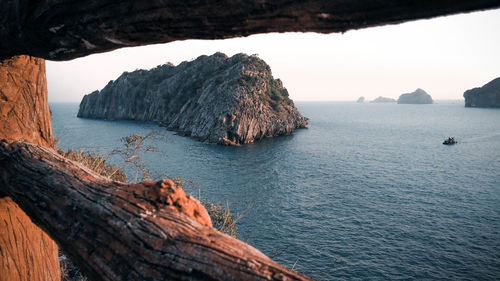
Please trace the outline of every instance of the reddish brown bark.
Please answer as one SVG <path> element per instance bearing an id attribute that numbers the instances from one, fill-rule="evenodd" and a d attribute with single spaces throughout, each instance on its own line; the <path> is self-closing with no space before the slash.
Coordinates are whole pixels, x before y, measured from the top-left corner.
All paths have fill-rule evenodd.
<path id="1" fill-rule="evenodd" d="M 51 238 L 37 227 L 23 211 L 12 201 L 10 197 L 0 198 L 0 281 L 14 281 L 18 280 L 35 281 L 56 281 L 60 280 L 60 275 L 58 258 L 57 253 L 57 246 Z"/>
<path id="2" fill-rule="evenodd" d="M 102 280 L 157 279 L 189 279 L 193 280 L 222 279 L 306 279 L 273 262 L 256 250 L 245 244 L 212 230 L 203 221 L 204 214 L 173 188 L 169 192 L 161 190 L 161 184 L 147 183 L 137 186 L 129 186 L 109 181 L 59 157 L 49 150 L 22 143 L 9 146 L 3 143 L 0 159 L 0 253 L 0 280 L 58 280 L 55 256 L 56 246 L 7 198 L 2 198 L 2 193 L 12 195 L 33 220 L 49 232 L 91 277 Z M 500 7 L 500 0 L 444 0 L 422 1 L 407 0 L 327 1 L 315 0 L 183 1 L 91 0 L 77 1 L 55 0 L 47 1 L 12 0 L 0 2 L 0 59 L 8 59 L 0 62 L 0 138 L 9 141 L 21 140 L 49 147 L 53 145 L 43 60 L 25 56 L 12 57 L 23 53 L 56 60 L 65 60 L 119 48 L 188 39 L 210 39 L 243 36 L 257 33 L 295 31 L 333 32 L 462 12 Z"/>
<path id="3" fill-rule="evenodd" d="M 5 139 L 10 141 L 19 140 L 24 140 L 37 144 L 47 146 L 53 146 L 53 141 L 48 104 L 44 60 L 27 56 L 19 56 L 0 62 L 0 139 Z M 57 254 L 57 246 L 54 241 L 32 222 L 24 212 L 8 197 L 2 196 L 3 186 L 9 183 L 8 178 L 6 183 L 0 184 L 0 281 L 30 280 L 41 281 L 49 280 L 54 281 L 60 280 L 59 264 Z"/>
<path id="4" fill-rule="evenodd" d="M 50 147 L 54 145 L 48 102 L 46 77 L 45 68 L 45 62 L 43 59 L 26 56 L 18 56 L 6 60 L 0 61 L 0 139 L 5 139 L 9 141 L 22 140 L 32 143 Z"/>
<path id="5" fill-rule="evenodd" d="M 0 58 L 7 58 L 14 55 L 27 54 L 54 60 L 65 60 L 118 48 L 189 39 L 212 39 L 245 36 L 258 33 L 291 31 L 331 33 L 372 26 L 398 23 L 410 20 L 499 7 L 500 0 L 396 0 L 304 0 L 300 1 L 278 0 L 207 0 L 203 1 L 183 0 L 155 1 L 125 0 L 121 1 L 107 0 L 86 0 L 82 1 L 50 0 L 31 1 L 27 0 L 0 1 L 0 27 Z"/>
<path id="6" fill-rule="evenodd" d="M 92 280 L 309 280 L 293 271 L 280 266 L 251 246 L 213 229 L 202 204 L 168 182 L 146 182 L 130 185 L 105 178 L 76 163 L 62 157 L 50 149 L 22 142 L 10 143 L 0 142 L 0 185 L 38 225 L 48 232 Z"/>

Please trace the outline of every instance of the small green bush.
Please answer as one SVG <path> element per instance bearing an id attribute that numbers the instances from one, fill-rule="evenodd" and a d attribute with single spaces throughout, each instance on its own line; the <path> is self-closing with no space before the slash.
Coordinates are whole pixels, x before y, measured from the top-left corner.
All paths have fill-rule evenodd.
<path id="1" fill-rule="evenodd" d="M 216 85 L 222 85 L 220 84 L 224 83 L 224 76 L 221 74 L 220 74 L 216 76 L 215 81 Z"/>
<path id="2" fill-rule="evenodd" d="M 238 81 L 238 84 L 241 86 L 245 87 L 248 91 L 253 92 L 252 90 L 254 89 L 256 83 L 258 78 L 253 76 L 247 75 L 242 75 Z"/>

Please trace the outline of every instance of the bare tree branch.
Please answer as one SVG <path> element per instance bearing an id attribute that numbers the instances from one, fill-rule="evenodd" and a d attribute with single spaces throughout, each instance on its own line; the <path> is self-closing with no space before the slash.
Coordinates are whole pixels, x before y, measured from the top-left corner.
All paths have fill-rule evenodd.
<path id="1" fill-rule="evenodd" d="M 216 0 L 198 1 L 190 0 L 154 1 L 126 0 L 122 1 L 104 0 L 86 0 L 82 1 L 52 0 L 31 1 L 27 0 L 0 1 L 0 60 L 16 55 L 27 54 L 53 60 L 65 60 L 124 47 L 135 46 L 189 39 L 216 39 L 245 36 L 258 33 L 295 31 L 328 33 L 344 31 L 379 25 L 399 23 L 411 20 L 499 7 L 499 0 L 349 0 L 306 0 L 300 1 L 278 0 L 244 0 Z"/>

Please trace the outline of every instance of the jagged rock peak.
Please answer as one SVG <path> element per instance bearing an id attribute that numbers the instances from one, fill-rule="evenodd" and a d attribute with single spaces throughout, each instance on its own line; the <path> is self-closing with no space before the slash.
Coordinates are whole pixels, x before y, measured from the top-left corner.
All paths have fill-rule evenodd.
<path id="1" fill-rule="evenodd" d="M 403 94 L 398 98 L 398 104 L 430 104 L 434 103 L 432 98 L 427 92 L 422 89 L 419 88 L 414 91 L 415 92 Z"/>
<path id="2" fill-rule="evenodd" d="M 173 131 L 204 141 L 229 145 L 236 145 L 250 143 L 263 138 L 291 134 L 295 129 L 305 127 L 309 121 L 299 113 L 280 80 L 273 78 L 270 67 L 256 55 L 237 54 L 231 57 L 219 52 L 210 56 L 202 55 L 192 61 L 185 61 L 176 66 L 169 64 L 161 65 L 149 70 L 139 70 L 124 73 L 114 81 L 110 81 L 101 91 L 95 91 L 85 96 L 81 102 L 78 117 L 111 119 L 126 119 L 158 122 Z"/>
<path id="3" fill-rule="evenodd" d="M 500 77 L 493 80 L 481 87 L 471 89 L 464 92 L 465 103 L 465 107 L 500 107 Z"/>

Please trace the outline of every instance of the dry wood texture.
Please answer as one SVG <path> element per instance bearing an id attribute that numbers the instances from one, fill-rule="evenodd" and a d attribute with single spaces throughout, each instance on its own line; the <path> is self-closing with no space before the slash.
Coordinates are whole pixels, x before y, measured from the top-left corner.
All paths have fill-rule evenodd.
<path id="1" fill-rule="evenodd" d="M 183 192 L 170 181 L 141 183 L 129 185 L 104 178 L 76 163 L 61 157 L 51 149 L 22 142 L 0 142 L 0 186 L 31 218 L 34 222 L 47 232 L 81 268 L 93 280 L 308 280 L 296 273 L 279 265 L 251 246 L 213 229 L 207 213 L 200 203 Z"/>
<path id="2" fill-rule="evenodd" d="M 33 224 L 28 216 L 8 197 L 4 197 L 0 199 L 0 281 L 56 281 L 60 280 L 60 276 L 57 246 L 52 239 L 34 224 Z"/>
<path id="3" fill-rule="evenodd" d="M 205 211 L 196 202 L 168 183 L 145 183 L 133 185 L 112 182 L 62 158 L 49 149 L 20 142 L 9 145 L 2 141 L 0 154 L 0 280 L 58 280 L 56 245 L 34 225 L 6 195 L 10 195 L 32 219 L 50 234 L 91 278 L 98 280 L 147 280 L 180 279 L 199 280 L 306 279 L 278 265 L 253 248 L 211 229 Z M 500 0 L 362 0 L 307 0 L 299 1 L 277 0 L 174 0 L 167 1 L 113 0 L 40 0 L 0 1 L 0 138 L 10 142 L 21 140 L 49 147 L 53 145 L 43 60 L 20 55 L 29 55 L 56 60 L 66 60 L 119 48 L 190 39 L 212 39 L 234 37 L 266 32 L 307 31 L 328 33 L 430 17 L 500 7 Z"/>
<path id="4" fill-rule="evenodd" d="M 310 31 L 326 33 L 343 31 L 378 25 L 404 22 L 409 20 L 498 7 L 500 6 L 500 0 L 329 0 L 304 0 L 300 1 L 278 0 L 188 0 L 154 1 L 128 0 L 121 1 L 109 0 L 87 0 L 83 1 L 55 0 L 32 1 L 26 0 L 0 1 L 0 59 L 22 54 L 27 54 L 53 60 L 65 60 L 118 48 L 189 39 L 212 39 L 245 36 L 258 33 L 295 31 L 304 32 Z"/>
<path id="5" fill-rule="evenodd" d="M 6 139 L 10 141 L 17 140 L 24 140 L 32 143 L 50 147 L 54 146 L 49 107 L 47 102 L 48 98 L 45 68 L 45 62 L 43 59 L 26 56 L 17 56 L 10 59 L 0 61 L 0 139 Z"/>
<path id="6" fill-rule="evenodd" d="M 49 108 L 47 102 L 47 89 L 44 60 L 27 56 L 18 56 L 0 62 L 0 139 L 6 139 L 10 141 L 19 140 L 25 140 L 39 145 L 50 146 L 54 144 L 51 127 Z M 32 222 L 28 216 L 8 197 L 1 193 L 5 184 L 0 184 L 0 281 L 58 281 L 60 278 L 57 246 L 53 240 Z"/>

